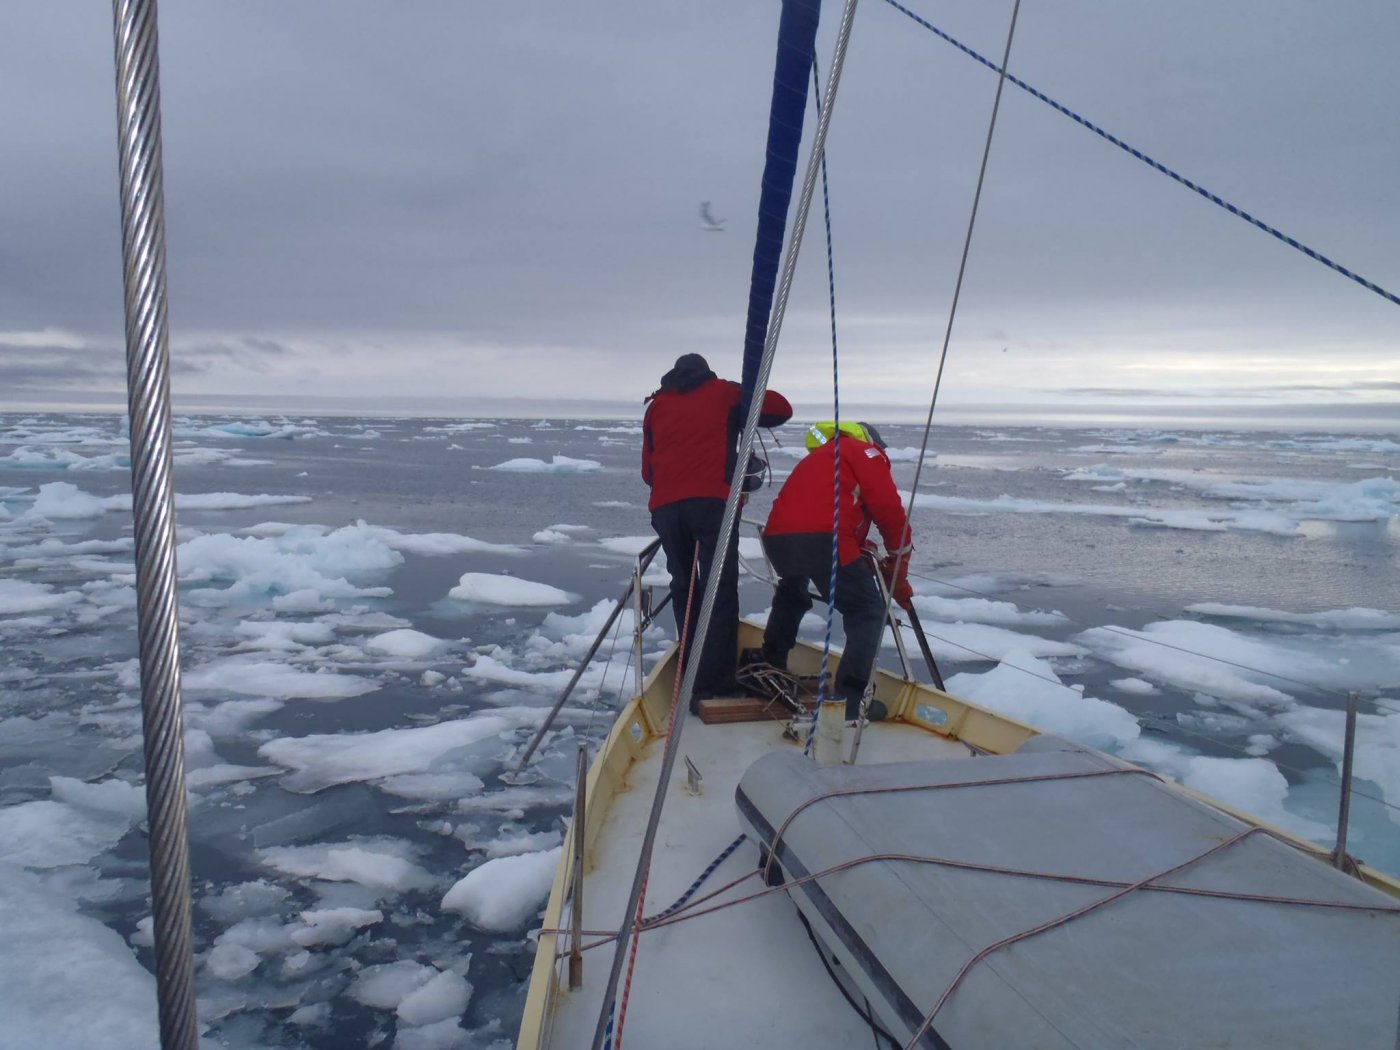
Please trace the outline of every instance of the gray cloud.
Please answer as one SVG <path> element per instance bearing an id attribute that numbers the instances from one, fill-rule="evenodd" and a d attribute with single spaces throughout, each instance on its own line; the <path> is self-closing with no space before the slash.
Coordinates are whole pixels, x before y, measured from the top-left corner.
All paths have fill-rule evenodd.
<path id="1" fill-rule="evenodd" d="M 336 5 L 164 5 L 161 28 L 171 330 L 179 379 L 190 388 L 272 394 L 315 376 L 346 394 L 436 395 L 446 384 L 502 396 L 640 397 L 677 353 L 698 349 L 729 375 L 738 369 L 778 5 L 731 0 L 702 5 L 490 5 L 424 0 L 410 9 L 350 0 Z M 1104 374 L 1108 353 L 1156 364 L 1179 352 L 1352 360 L 1377 395 L 1392 390 L 1379 349 L 1396 345 L 1400 311 L 1168 182 L 1019 92 L 1005 98 L 956 332 L 946 397 L 975 396 L 978 390 L 1161 389 L 1143 375 Z M 1398 287 L 1400 66 L 1392 61 L 1400 10 L 1380 0 L 1278 0 L 1261 36 L 1255 9 L 1195 0 L 1150 8 L 1070 0 L 1051 11 L 1024 9 L 1012 65 L 1018 74 L 1188 174 L 1384 284 Z M 995 78 L 888 7 L 873 1 L 861 9 L 829 148 L 841 318 L 907 318 L 898 328 L 853 321 L 843 328 L 852 383 L 869 382 L 871 397 L 912 397 L 906 375 L 939 344 Z M 0 119 L 10 147 L 0 219 L 0 330 L 66 329 L 98 345 L 121 345 L 122 329 L 109 9 L 95 0 L 70 5 L 10 4 L 0 11 Z M 817 397 L 826 360 L 825 277 L 819 247 L 803 259 L 775 382 Z M 1010 5 L 915 6 L 982 51 L 998 53 Z M 0 361 L 0 401 L 62 363 L 57 356 Z M 79 354 L 64 384 L 105 382 L 104 364 Z M 702 198 L 729 220 L 724 235 L 702 232 L 694 215 Z M 1259 380 L 1276 391 L 1309 389 L 1302 373 Z M 1009 346 L 1020 367 L 985 361 L 982 345 Z M 834 7 L 819 45 L 826 66 Z"/>

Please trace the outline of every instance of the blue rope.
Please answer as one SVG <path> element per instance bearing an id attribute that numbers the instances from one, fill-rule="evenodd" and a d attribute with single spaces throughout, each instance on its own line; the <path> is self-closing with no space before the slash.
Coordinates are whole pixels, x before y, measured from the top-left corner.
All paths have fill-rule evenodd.
<path id="1" fill-rule="evenodd" d="M 714 872 L 744 841 L 746 836 L 741 834 L 721 852 L 678 899 L 666 909 L 658 914 L 643 920 L 643 927 L 652 925 L 668 917 L 679 910 L 691 899 L 701 886 Z"/>
<path id="2" fill-rule="evenodd" d="M 828 271 L 829 302 L 833 371 L 834 461 L 832 553 L 829 581 L 825 634 L 820 667 L 816 710 L 804 743 L 804 754 L 810 754 L 813 750 L 817 721 L 817 716 L 828 693 L 828 671 L 834 623 L 837 579 L 839 564 L 841 443 L 839 396 L 839 365 L 834 277 L 833 239 L 830 212 L 828 176 L 825 149 L 820 157 Z M 814 97 L 819 118 L 821 89 L 817 64 L 814 57 L 812 71 L 815 88 Z"/>
<path id="3" fill-rule="evenodd" d="M 1213 203 L 1327 267 L 1348 278 L 1396 305 L 1400 305 L 1400 297 L 1381 286 L 1357 274 L 1185 177 L 1091 122 L 1008 72 L 1005 79 L 1092 132 Z M 884 1 L 956 48 L 995 72 L 1002 72 L 998 65 L 924 19 L 896 0 Z"/>

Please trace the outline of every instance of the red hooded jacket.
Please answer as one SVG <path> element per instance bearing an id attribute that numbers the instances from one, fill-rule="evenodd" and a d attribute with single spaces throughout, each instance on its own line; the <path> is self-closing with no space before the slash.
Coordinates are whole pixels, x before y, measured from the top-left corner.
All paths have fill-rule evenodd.
<path id="1" fill-rule="evenodd" d="M 840 564 L 846 565 L 857 559 L 873 523 L 879 530 L 888 552 L 894 553 L 912 546 L 906 515 L 891 472 L 891 464 L 883 449 L 849 436 L 840 437 L 841 466 L 840 481 L 841 493 L 839 551 Z M 764 530 L 765 536 L 811 533 L 831 535 L 833 527 L 833 480 L 837 442 L 831 441 L 812 451 L 797 465 L 776 497 Z"/>
<path id="2" fill-rule="evenodd" d="M 664 387 L 650 398 L 643 422 L 642 478 L 651 489 L 649 510 L 683 499 L 702 497 L 726 499 L 730 491 L 739 423 L 734 416 L 742 394 L 739 384 L 711 376 L 686 392 Z M 792 407 L 783 395 L 771 390 L 765 393 L 759 421 L 760 426 L 778 426 L 792 416 Z"/>

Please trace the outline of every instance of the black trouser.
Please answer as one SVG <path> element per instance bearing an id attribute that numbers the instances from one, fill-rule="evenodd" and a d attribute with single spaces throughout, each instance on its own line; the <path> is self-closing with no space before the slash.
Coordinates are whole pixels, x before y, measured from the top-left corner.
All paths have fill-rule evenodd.
<path id="1" fill-rule="evenodd" d="M 808 587 L 814 585 L 824 601 L 830 602 L 832 543 L 830 533 L 803 533 L 763 537 L 763 542 L 770 562 L 780 577 L 764 636 L 765 658 L 776 666 L 785 667 L 787 655 L 796 642 L 800 621 L 813 604 Z M 836 570 L 835 609 L 841 613 L 846 642 L 834 691 L 835 695 L 847 701 L 847 718 L 857 718 L 859 703 L 873 671 L 884 626 L 885 606 L 871 568 L 862 557 Z"/>
<path id="2" fill-rule="evenodd" d="M 689 620 L 688 649 L 693 651 L 698 615 L 711 566 L 715 557 L 726 501 L 714 498 L 692 498 L 666 504 L 652 511 L 652 523 L 666 555 L 671 576 L 670 591 L 679 636 L 686 631 L 686 616 L 692 566 L 699 543 L 699 568 Z M 694 694 L 726 694 L 735 691 L 738 623 L 737 568 L 737 526 L 731 539 L 694 685 Z"/>

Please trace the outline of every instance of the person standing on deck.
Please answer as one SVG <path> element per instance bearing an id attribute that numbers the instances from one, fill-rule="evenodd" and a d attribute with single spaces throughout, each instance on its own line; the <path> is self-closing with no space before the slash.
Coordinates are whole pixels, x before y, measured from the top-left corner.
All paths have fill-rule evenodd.
<path id="1" fill-rule="evenodd" d="M 701 598 L 718 547 L 720 528 L 737 458 L 737 439 L 744 421 L 739 418 L 741 386 L 718 378 L 700 354 L 684 354 L 662 378 L 659 388 L 649 396 L 643 423 L 642 478 L 651 490 L 649 505 L 652 524 L 661 541 L 671 575 L 670 591 L 678 632 L 693 640 Z M 735 680 L 738 621 L 737 523 L 727 550 L 705 645 L 695 679 L 691 707 L 707 696 L 731 695 L 738 689 Z M 765 392 L 758 424 L 764 427 L 778 426 L 792 417 L 792 407 L 786 398 L 772 390 Z M 691 574 L 698 544 L 699 566 L 693 608 L 687 609 Z"/>
<path id="2" fill-rule="evenodd" d="M 841 614 L 846 643 L 833 695 L 846 701 L 846 720 L 854 720 L 874 668 L 886 610 L 869 561 L 864 555 L 872 522 L 883 537 L 888 556 L 879 565 L 895 601 L 907 608 L 913 594 L 906 575 L 913 539 L 882 438 L 871 424 L 843 422 L 840 426 L 840 497 L 835 606 Z M 779 579 L 764 637 L 763 658 L 769 665 L 785 670 L 788 654 L 796 642 L 800 621 L 813 604 L 808 589 L 810 580 L 824 600 L 830 602 L 836 443 L 833 421 L 810 426 L 805 440 L 810 453 L 796 466 L 776 498 L 763 533 L 764 548 Z M 884 705 L 874 700 L 869 716 L 876 720 L 884 716 Z"/>

